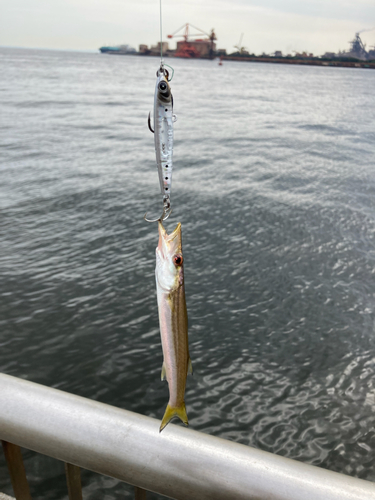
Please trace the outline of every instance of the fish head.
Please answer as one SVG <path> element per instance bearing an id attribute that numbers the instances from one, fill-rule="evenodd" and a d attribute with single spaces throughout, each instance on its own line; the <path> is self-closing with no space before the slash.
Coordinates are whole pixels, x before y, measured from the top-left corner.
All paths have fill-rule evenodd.
<path id="1" fill-rule="evenodd" d="M 157 80 L 157 96 L 158 100 L 166 104 L 171 103 L 172 99 L 171 89 L 167 78 L 165 74 L 163 73 L 158 72 L 159 74 Z"/>
<path id="2" fill-rule="evenodd" d="M 156 251 L 156 279 L 160 287 L 166 292 L 170 292 L 183 285 L 184 278 L 183 271 L 182 239 L 181 224 L 179 223 L 171 234 L 168 235 L 160 220 L 158 224 L 159 230 L 159 242 Z"/>

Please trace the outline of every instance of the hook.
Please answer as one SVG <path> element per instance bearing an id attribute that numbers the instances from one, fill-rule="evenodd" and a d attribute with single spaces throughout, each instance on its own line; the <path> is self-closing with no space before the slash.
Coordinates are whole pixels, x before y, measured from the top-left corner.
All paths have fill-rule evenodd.
<path id="1" fill-rule="evenodd" d="M 154 131 L 151 126 L 151 119 L 150 114 L 149 112 L 148 119 L 148 125 L 149 129 L 153 134 L 154 132 Z"/>
<path id="2" fill-rule="evenodd" d="M 168 219 L 172 212 L 172 209 L 170 203 L 169 198 L 165 198 L 164 201 L 163 210 L 162 214 L 159 218 L 155 219 L 147 219 L 147 211 L 146 214 L 144 216 L 144 220 L 148 222 L 156 222 L 160 221 L 162 223 L 163 221 Z"/>

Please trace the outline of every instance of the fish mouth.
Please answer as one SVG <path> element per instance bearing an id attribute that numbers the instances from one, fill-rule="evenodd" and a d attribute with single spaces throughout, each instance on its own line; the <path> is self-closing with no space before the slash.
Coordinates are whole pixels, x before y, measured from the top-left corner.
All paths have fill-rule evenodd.
<path id="1" fill-rule="evenodd" d="M 181 253 L 181 223 L 178 223 L 176 227 L 172 232 L 173 233 L 168 234 L 161 221 L 159 221 L 158 224 L 159 233 L 159 237 L 158 250 L 162 254 L 164 258 L 168 255 L 172 255 L 176 253 Z"/>

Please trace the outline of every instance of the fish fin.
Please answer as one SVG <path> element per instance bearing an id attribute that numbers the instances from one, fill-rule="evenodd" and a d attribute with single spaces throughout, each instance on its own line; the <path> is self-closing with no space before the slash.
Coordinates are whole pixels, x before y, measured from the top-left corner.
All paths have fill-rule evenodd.
<path id="1" fill-rule="evenodd" d="M 188 365 L 188 373 L 193 374 L 193 369 L 191 359 L 189 356 Z"/>
<path id="2" fill-rule="evenodd" d="M 188 426 L 188 419 L 187 417 L 185 404 L 184 402 L 178 407 L 172 407 L 168 404 L 160 426 L 159 432 L 161 432 L 166 426 L 174 417 L 178 417 L 184 424 Z"/>
<path id="3" fill-rule="evenodd" d="M 161 373 L 161 379 L 162 381 L 166 379 L 166 370 L 164 361 L 163 361 Z"/>

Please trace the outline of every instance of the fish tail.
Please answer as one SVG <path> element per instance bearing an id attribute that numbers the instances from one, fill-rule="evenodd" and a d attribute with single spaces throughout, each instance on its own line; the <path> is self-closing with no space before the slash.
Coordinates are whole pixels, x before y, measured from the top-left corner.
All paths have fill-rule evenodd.
<path id="1" fill-rule="evenodd" d="M 183 402 L 180 406 L 176 407 L 172 407 L 168 404 L 163 417 L 160 428 L 159 432 L 161 432 L 166 426 L 174 417 L 178 417 L 185 425 L 188 425 L 188 419 L 187 417 L 185 403 Z"/>

